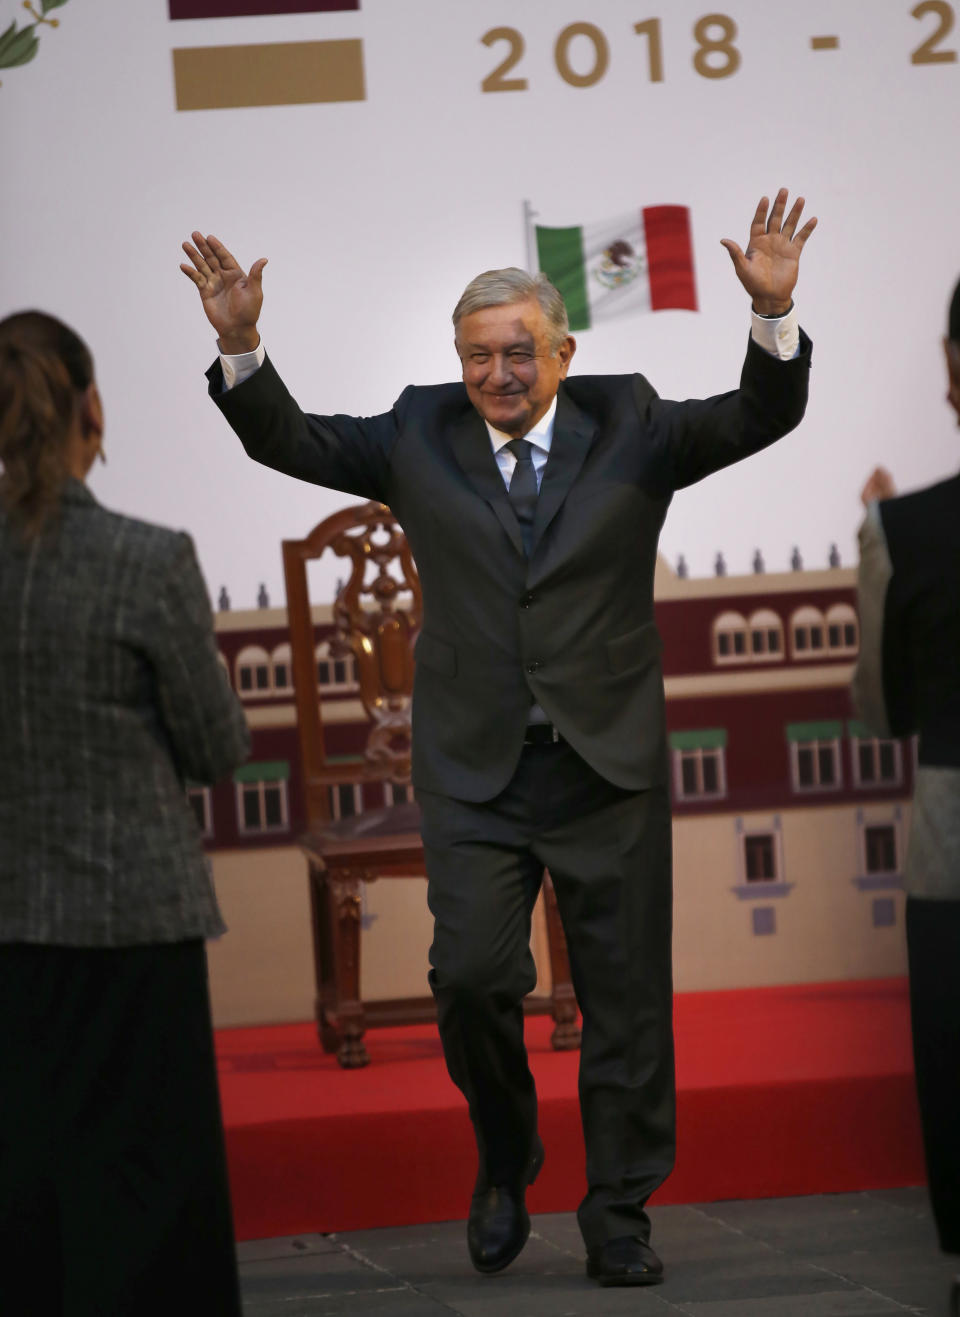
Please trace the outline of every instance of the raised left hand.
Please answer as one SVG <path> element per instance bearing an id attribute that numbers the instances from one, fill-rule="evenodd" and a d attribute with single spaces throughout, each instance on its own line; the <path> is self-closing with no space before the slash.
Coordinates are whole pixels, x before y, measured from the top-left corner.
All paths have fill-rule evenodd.
<path id="1" fill-rule="evenodd" d="M 783 315 L 789 310 L 798 275 L 799 259 L 804 246 L 817 224 L 816 217 L 810 219 L 797 231 L 805 200 L 798 196 L 784 221 L 788 192 L 784 187 L 778 193 L 768 216 L 769 198 L 761 197 L 751 224 L 749 242 L 745 252 L 731 239 L 720 240 L 730 255 L 738 278 L 752 298 L 753 310 L 762 315 Z"/>

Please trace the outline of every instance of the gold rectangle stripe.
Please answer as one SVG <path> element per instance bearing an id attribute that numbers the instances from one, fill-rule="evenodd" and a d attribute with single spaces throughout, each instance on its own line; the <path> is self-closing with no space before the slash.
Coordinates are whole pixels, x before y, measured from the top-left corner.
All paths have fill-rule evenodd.
<path id="1" fill-rule="evenodd" d="M 354 101 L 365 100 L 362 42 L 358 39 L 204 47 L 174 48 L 173 57 L 177 110 L 197 110 Z"/>
<path id="2" fill-rule="evenodd" d="M 836 36 L 811 37 L 811 46 L 813 50 L 820 50 L 835 49 L 839 48 L 839 38 Z"/>

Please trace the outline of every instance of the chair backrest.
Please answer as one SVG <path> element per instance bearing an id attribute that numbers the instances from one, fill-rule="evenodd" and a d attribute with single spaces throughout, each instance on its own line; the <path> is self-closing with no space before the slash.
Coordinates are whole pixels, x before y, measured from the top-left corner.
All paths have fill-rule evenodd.
<path id="1" fill-rule="evenodd" d="M 419 577 L 403 532 L 386 505 L 374 502 L 345 508 L 317 525 L 305 539 L 282 541 L 294 683 L 308 826 L 324 823 L 330 816 L 328 789 L 331 784 L 375 780 L 406 784 L 410 779 L 410 711 L 413 681 L 413 647 L 422 622 L 422 601 Z M 330 659 L 353 657 L 360 698 L 370 726 L 361 760 L 352 764 L 328 764 L 325 751 L 314 634 L 306 565 L 329 549 L 349 562 L 349 576 L 339 588 L 333 606 L 334 631 L 329 638 Z"/>

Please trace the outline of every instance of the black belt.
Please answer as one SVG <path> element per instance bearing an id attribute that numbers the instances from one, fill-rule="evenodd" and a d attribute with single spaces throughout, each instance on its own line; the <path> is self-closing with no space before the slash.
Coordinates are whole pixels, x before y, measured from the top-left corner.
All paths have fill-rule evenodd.
<path id="1" fill-rule="evenodd" d="M 563 738 L 556 727 L 551 723 L 532 723 L 527 725 L 523 741 L 523 745 L 541 745 L 556 744 L 562 742 Z"/>

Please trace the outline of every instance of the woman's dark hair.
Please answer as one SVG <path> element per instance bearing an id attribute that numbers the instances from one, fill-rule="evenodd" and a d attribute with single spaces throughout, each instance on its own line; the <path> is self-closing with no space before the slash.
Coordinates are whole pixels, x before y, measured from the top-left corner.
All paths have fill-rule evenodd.
<path id="1" fill-rule="evenodd" d="M 4 467 L 0 479 L 0 500 L 24 537 L 33 540 L 55 516 L 67 475 L 66 446 L 76 412 L 78 396 L 94 381 L 93 359 L 86 345 L 74 331 L 53 316 L 37 311 L 23 311 L 0 320 L 0 461 Z"/>

